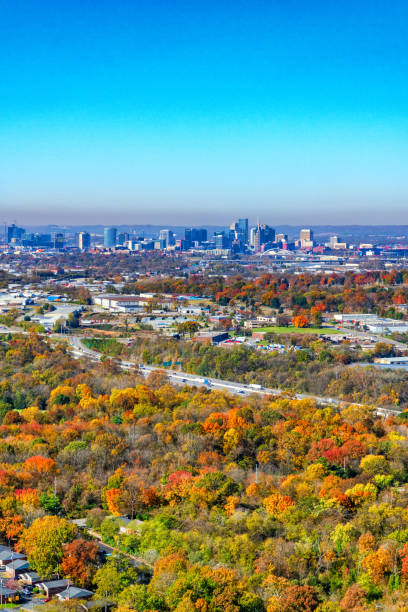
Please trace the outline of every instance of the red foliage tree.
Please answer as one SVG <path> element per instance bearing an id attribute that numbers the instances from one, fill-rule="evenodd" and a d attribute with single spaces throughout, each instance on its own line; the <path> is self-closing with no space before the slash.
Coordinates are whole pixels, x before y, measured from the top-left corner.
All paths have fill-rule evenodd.
<path id="1" fill-rule="evenodd" d="M 315 588 L 311 586 L 300 586 L 294 585 L 289 587 L 285 590 L 284 595 L 280 601 L 281 603 L 281 612 L 313 612 L 317 607 L 319 603 L 317 592 Z"/>
<path id="2" fill-rule="evenodd" d="M 63 558 L 61 564 L 61 569 L 63 574 L 68 577 L 81 586 L 86 586 L 91 585 L 94 575 L 98 567 L 98 556 L 99 548 L 96 542 L 89 541 L 82 539 L 77 539 L 63 546 Z"/>

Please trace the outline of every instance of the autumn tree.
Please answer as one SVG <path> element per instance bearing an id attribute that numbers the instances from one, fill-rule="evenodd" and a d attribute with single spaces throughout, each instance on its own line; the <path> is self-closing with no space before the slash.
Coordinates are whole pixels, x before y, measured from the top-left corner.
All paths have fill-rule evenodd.
<path id="1" fill-rule="evenodd" d="M 364 609 L 367 593 L 361 585 L 357 584 L 354 584 L 348 588 L 343 598 L 340 603 L 341 609 L 345 612 L 351 612 L 355 610 L 359 612 Z"/>
<path id="2" fill-rule="evenodd" d="M 191 336 L 193 335 L 199 330 L 200 326 L 198 322 L 194 321 L 184 321 L 186 322 L 182 322 L 177 325 L 177 331 L 183 336 L 187 334 L 187 335 Z"/>
<path id="3" fill-rule="evenodd" d="M 63 545 L 63 555 L 61 565 L 61 570 L 63 574 L 73 580 L 75 584 L 78 584 L 83 587 L 87 587 L 91 586 L 93 578 L 98 568 L 99 552 L 99 547 L 97 543 L 80 538 Z"/>
<path id="4" fill-rule="evenodd" d="M 316 589 L 311 586 L 302 586 L 295 585 L 287 587 L 280 601 L 280 612 L 313 612 L 317 607 L 319 603 L 318 595 Z"/>
<path id="5" fill-rule="evenodd" d="M 297 315 L 292 318 L 291 323 L 297 328 L 304 328 L 308 327 L 309 323 L 309 320 L 307 316 L 303 315 Z"/>
<path id="6" fill-rule="evenodd" d="M 77 530 L 76 526 L 72 523 L 62 518 L 55 516 L 46 516 L 41 518 L 37 518 L 23 533 L 18 542 L 18 549 L 22 550 L 26 553 L 31 566 L 41 577 L 45 578 L 60 572 L 63 553 L 63 545 L 72 541 L 75 537 Z"/>

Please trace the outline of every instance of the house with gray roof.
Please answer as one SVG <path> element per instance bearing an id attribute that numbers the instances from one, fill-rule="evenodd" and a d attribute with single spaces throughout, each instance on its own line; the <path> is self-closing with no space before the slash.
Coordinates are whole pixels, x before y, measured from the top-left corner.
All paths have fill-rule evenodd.
<path id="1" fill-rule="evenodd" d="M 94 594 L 93 592 L 86 589 L 74 586 L 68 586 L 67 589 L 57 594 L 57 596 L 61 601 L 75 599 L 90 599 Z"/>
<path id="2" fill-rule="evenodd" d="M 16 559 L 6 565 L 5 573 L 8 578 L 15 578 L 25 571 L 29 569 L 29 563 L 27 559 Z"/>
<path id="3" fill-rule="evenodd" d="M 64 579 L 56 580 L 45 581 L 41 582 L 37 585 L 40 590 L 44 592 L 46 597 L 51 597 L 65 590 L 69 586 L 69 581 Z"/>
<path id="4" fill-rule="evenodd" d="M 13 561 L 15 561 L 21 559 L 27 559 L 26 555 L 19 553 L 16 552 L 8 548 L 4 550 L 0 551 L 0 565 L 4 566 Z"/>

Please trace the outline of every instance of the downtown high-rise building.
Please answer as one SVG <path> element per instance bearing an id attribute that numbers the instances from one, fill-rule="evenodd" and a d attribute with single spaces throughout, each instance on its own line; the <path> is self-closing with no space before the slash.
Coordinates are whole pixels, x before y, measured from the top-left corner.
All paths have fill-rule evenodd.
<path id="1" fill-rule="evenodd" d="M 54 236 L 54 245 L 53 245 L 55 249 L 63 249 L 65 245 L 65 237 L 63 233 L 56 233 Z"/>
<path id="2" fill-rule="evenodd" d="M 11 242 L 16 242 L 20 241 L 23 236 L 26 232 L 26 230 L 17 226 L 13 223 L 13 224 L 7 227 L 7 241 L 10 245 Z"/>
<path id="3" fill-rule="evenodd" d="M 265 224 L 258 224 L 256 228 L 251 228 L 250 243 L 253 248 L 255 252 L 260 252 L 263 246 L 275 242 L 275 229 Z"/>
<path id="4" fill-rule="evenodd" d="M 309 248 L 314 246 L 313 235 L 313 231 L 310 229 L 302 229 L 300 232 L 299 242 L 299 246 L 302 248 Z"/>
<path id="5" fill-rule="evenodd" d="M 91 237 L 89 233 L 84 231 L 83 231 L 79 233 L 78 238 L 78 246 L 80 250 L 85 251 L 89 249 L 91 245 Z"/>
<path id="6" fill-rule="evenodd" d="M 113 227 L 105 227 L 104 230 L 104 247 L 107 248 L 114 248 L 116 245 L 117 233 L 117 229 Z"/>
<path id="7" fill-rule="evenodd" d="M 249 230 L 248 219 L 246 218 L 244 219 L 238 219 L 238 221 L 232 223 L 230 227 L 230 236 L 232 240 L 238 240 L 244 245 L 248 244 L 249 240 Z"/>
<path id="8" fill-rule="evenodd" d="M 129 240 L 129 233 L 127 232 L 120 232 L 117 236 L 117 244 L 123 246 L 127 244 Z"/>
<path id="9" fill-rule="evenodd" d="M 185 228 L 185 239 L 184 237 L 185 244 L 185 248 L 190 248 L 191 246 L 195 246 L 195 243 L 199 245 L 207 241 L 207 230 L 203 228 Z"/>
<path id="10" fill-rule="evenodd" d="M 215 249 L 225 249 L 230 248 L 231 244 L 228 236 L 225 235 L 225 232 L 218 232 L 214 234 Z"/>
<path id="11" fill-rule="evenodd" d="M 175 236 L 173 232 L 171 230 L 167 229 L 161 229 L 159 235 L 159 240 L 162 245 L 163 243 L 163 248 L 166 248 L 175 244 Z"/>
<path id="12" fill-rule="evenodd" d="M 284 233 L 278 233 L 275 238 L 275 241 L 278 243 L 287 243 L 288 241 L 288 235 Z"/>

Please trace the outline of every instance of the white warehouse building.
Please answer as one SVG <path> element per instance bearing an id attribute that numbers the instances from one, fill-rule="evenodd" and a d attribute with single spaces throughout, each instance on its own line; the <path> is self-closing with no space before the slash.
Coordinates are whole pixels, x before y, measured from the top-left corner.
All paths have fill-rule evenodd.
<path id="1" fill-rule="evenodd" d="M 408 333 L 408 322 L 394 319 L 385 318 L 381 318 L 374 314 L 368 313 L 350 313 L 346 314 L 342 313 L 340 314 L 335 314 L 334 319 L 339 322 L 350 324 L 357 324 L 366 326 L 370 332 L 380 334 L 388 332 L 393 333 L 393 332 Z"/>

